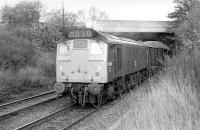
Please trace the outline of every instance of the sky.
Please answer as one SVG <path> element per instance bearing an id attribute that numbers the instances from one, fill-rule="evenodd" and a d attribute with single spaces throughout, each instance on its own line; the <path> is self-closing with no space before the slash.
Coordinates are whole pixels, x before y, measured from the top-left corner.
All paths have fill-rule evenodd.
<path id="1" fill-rule="evenodd" d="M 169 20 L 166 15 L 174 10 L 174 5 L 173 0 L 63 0 L 64 2 L 65 9 L 66 11 L 75 12 L 80 9 L 87 10 L 91 7 L 96 7 L 101 10 L 105 11 L 110 17 L 110 19 L 115 20 L 145 20 L 160 21 L 164 21 Z M 62 0 L 39 0 L 43 3 L 46 10 L 58 9 L 62 8 L 61 7 Z M 9 5 L 13 5 L 17 3 L 22 0 L 0 0 L 0 8 L 6 4 Z"/>

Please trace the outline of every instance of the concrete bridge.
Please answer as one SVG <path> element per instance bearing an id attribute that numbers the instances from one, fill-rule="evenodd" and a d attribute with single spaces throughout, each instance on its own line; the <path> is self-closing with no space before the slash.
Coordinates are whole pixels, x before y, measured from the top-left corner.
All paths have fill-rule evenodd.
<path id="1" fill-rule="evenodd" d="M 144 32 L 161 33 L 166 33 L 169 26 L 169 22 L 167 21 L 139 21 L 121 20 L 98 20 L 93 23 L 93 28 L 97 30 L 99 30 L 105 32 Z"/>
<path id="2" fill-rule="evenodd" d="M 98 20 L 93 23 L 93 28 L 99 31 L 105 32 L 113 35 L 120 36 L 128 38 L 135 40 L 139 40 L 146 41 L 154 40 L 162 42 L 170 46 L 171 42 L 174 42 L 169 39 L 169 36 L 173 35 L 171 34 L 167 31 L 167 29 L 170 25 L 170 22 L 166 21 L 140 21 L 122 20 Z"/>

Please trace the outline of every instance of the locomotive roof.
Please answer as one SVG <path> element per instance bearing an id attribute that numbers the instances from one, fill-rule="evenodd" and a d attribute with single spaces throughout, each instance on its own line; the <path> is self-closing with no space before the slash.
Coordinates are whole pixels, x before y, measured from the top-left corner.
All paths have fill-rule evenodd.
<path id="1" fill-rule="evenodd" d="M 145 45 L 138 42 L 134 40 L 126 38 L 120 37 L 119 37 L 105 33 L 101 32 L 95 30 L 99 35 L 105 39 L 107 43 L 111 43 L 116 44 L 114 43 L 119 44 L 131 44 L 141 46 L 145 46 Z"/>
<path id="2" fill-rule="evenodd" d="M 169 50 L 170 48 L 166 45 L 161 42 L 157 41 L 147 41 L 142 43 L 149 47 L 156 48 L 160 48 Z"/>
<path id="3" fill-rule="evenodd" d="M 160 48 L 169 50 L 170 48 L 166 45 L 161 42 L 157 41 L 148 41 L 144 42 L 140 41 L 136 41 L 131 39 L 120 37 L 119 37 L 112 35 L 100 32 L 95 30 L 97 33 L 105 38 L 106 38 L 107 42 L 120 44 L 131 44 L 136 45 L 149 47 L 154 48 Z"/>

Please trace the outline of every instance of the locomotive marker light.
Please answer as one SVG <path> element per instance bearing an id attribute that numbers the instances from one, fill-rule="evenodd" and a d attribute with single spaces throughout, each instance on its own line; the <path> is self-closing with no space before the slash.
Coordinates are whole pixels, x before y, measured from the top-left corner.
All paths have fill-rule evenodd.
<path id="1" fill-rule="evenodd" d="M 136 67 L 137 65 L 137 61 L 135 59 L 134 64 Z"/>
<path id="2" fill-rule="evenodd" d="M 61 72 L 63 69 L 62 65 L 61 64 L 59 68 Z"/>
<path id="3" fill-rule="evenodd" d="M 101 75 L 99 74 L 101 73 L 97 72 L 95 74 L 97 77 Z"/>
<path id="4" fill-rule="evenodd" d="M 63 72 L 61 72 L 61 76 L 65 76 L 65 73 Z"/>

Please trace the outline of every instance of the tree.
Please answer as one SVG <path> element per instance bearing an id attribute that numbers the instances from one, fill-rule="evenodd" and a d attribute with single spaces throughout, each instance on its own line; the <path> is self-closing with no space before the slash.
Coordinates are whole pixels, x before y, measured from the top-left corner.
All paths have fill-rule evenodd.
<path id="1" fill-rule="evenodd" d="M 109 18 L 109 16 L 103 11 L 102 11 L 95 7 L 91 7 L 89 10 L 89 19 L 94 20 L 108 20 Z"/>
<path id="2" fill-rule="evenodd" d="M 81 25 L 79 26 L 83 27 L 86 27 L 87 17 L 86 19 L 86 14 L 84 10 L 78 10 L 77 14 L 78 16 L 78 20 L 79 20 Z"/>
<path id="3" fill-rule="evenodd" d="M 16 5 L 12 7 L 7 5 L 2 8 L 2 18 L 3 22 L 5 22 L 9 24 L 18 24 L 31 25 L 31 24 L 39 21 L 42 9 L 42 3 L 39 1 L 22 1 L 16 4 Z"/>
<path id="4" fill-rule="evenodd" d="M 168 17 L 172 19 L 172 25 L 170 29 L 172 32 L 176 34 L 176 39 L 181 42 L 184 47 L 184 49 L 188 50 L 192 50 L 199 46 L 200 44 L 200 28 L 199 30 L 200 22 L 199 24 L 200 18 L 200 11 L 199 13 L 200 7 L 200 2 L 197 0 L 175 0 L 174 2 L 176 3 L 175 10 L 175 11 L 169 14 Z"/>
<path id="5" fill-rule="evenodd" d="M 95 7 L 91 7 L 86 13 L 84 10 L 79 10 L 78 13 L 78 17 L 82 24 L 83 25 L 87 26 L 85 25 L 88 24 L 92 26 L 95 20 L 108 20 L 109 18 L 109 16 L 106 12 L 102 11 Z"/>
<path id="6" fill-rule="evenodd" d="M 79 28 L 81 25 L 78 19 L 78 15 L 74 13 L 70 12 L 65 12 L 64 15 L 64 24 L 65 26 L 63 28 L 63 14 L 62 10 L 54 10 L 46 13 L 45 22 L 45 28 L 41 29 L 41 34 L 42 38 L 40 44 L 44 47 L 51 50 L 55 50 L 56 45 L 56 41 L 60 40 L 63 35 L 68 30 L 76 28 Z"/>
<path id="7" fill-rule="evenodd" d="M 45 28 L 39 31 L 42 31 L 38 33 L 41 35 L 38 35 L 43 37 L 39 38 L 42 40 L 39 43 L 44 47 L 53 50 L 55 50 L 56 45 L 56 41 L 60 40 L 65 33 L 66 32 L 69 30 L 79 28 L 85 28 L 88 21 L 95 20 L 95 19 L 97 20 L 108 19 L 108 17 L 105 12 L 99 10 L 95 8 L 91 8 L 86 14 L 84 10 L 80 10 L 76 13 L 70 12 L 64 12 L 64 21 L 63 18 L 63 10 L 54 10 L 46 13 L 45 22 Z M 64 22 L 65 27 L 63 27 L 63 20 Z"/>
<path id="8" fill-rule="evenodd" d="M 45 21 L 48 27 L 51 28 L 52 31 L 57 32 L 63 27 L 63 14 L 61 10 L 56 10 L 52 11 L 48 13 L 47 13 L 46 17 L 47 16 Z M 67 29 L 70 29 L 78 26 L 79 25 L 78 18 L 77 14 L 70 12 L 65 12 L 64 15 L 64 23 Z"/>
<path id="9" fill-rule="evenodd" d="M 174 0 L 175 5 L 176 3 L 175 10 L 175 11 L 169 14 L 168 17 L 174 20 L 174 26 L 176 27 L 181 23 L 185 21 L 183 20 L 186 20 L 188 15 L 192 9 L 194 5 L 194 1 L 196 0 Z"/>

